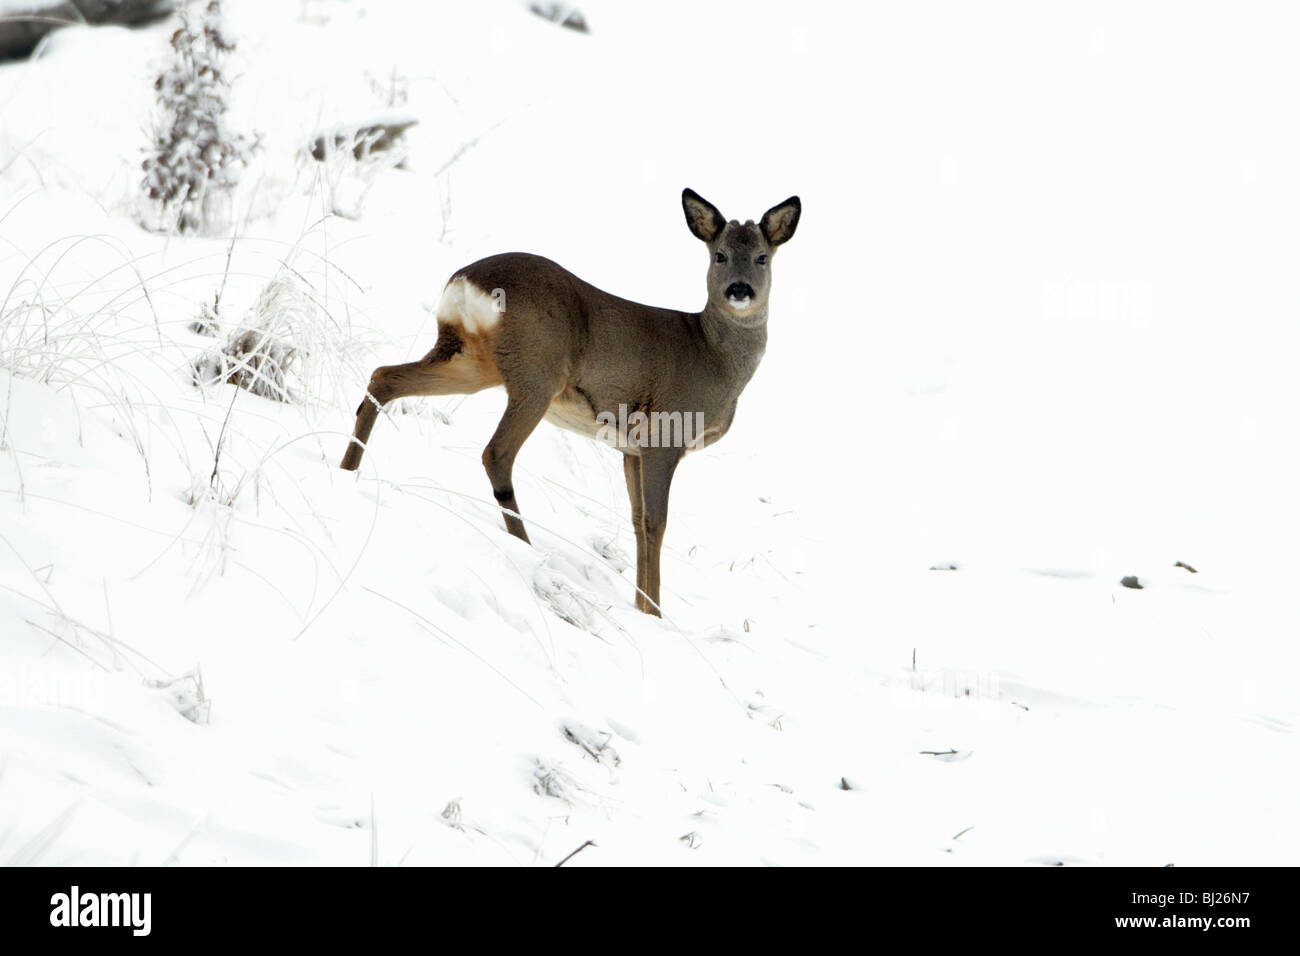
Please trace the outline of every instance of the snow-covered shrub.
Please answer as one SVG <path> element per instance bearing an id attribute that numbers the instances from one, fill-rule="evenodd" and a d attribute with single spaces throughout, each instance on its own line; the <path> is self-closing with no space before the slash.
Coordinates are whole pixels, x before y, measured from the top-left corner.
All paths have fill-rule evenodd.
<path id="1" fill-rule="evenodd" d="M 393 115 L 319 131 L 314 134 L 305 153 L 317 163 L 311 189 L 320 190 L 324 203 L 331 214 L 350 219 L 359 219 L 367 196 L 380 176 L 391 169 L 403 167 L 409 152 L 405 132 L 418 122 L 413 116 Z"/>
<path id="2" fill-rule="evenodd" d="M 331 407 L 338 402 L 344 383 L 352 383 L 360 373 L 351 367 L 356 344 L 347 327 L 338 323 L 302 277 L 291 268 L 284 268 L 266 284 L 240 324 L 229 333 L 223 346 L 200 356 L 191 364 L 196 385 L 234 384 L 260 396 L 283 402 L 316 403 Z"/>
<path id="3" fill-rule="evenodd" d="M 229 383 L 237 385 L 257 395 L 286 403 L 293 398 L 287 380 L 298 351 L 294 347 L 264 331 L 253 329 L 246 329 L 233 334 L 222 349 L 202 355 L 195 363 L 195 380 L 201 384 Z"/>
<path id="4" fill-rule="evenodd" d="M 223 20 L 220 0 L 209 0 L 197 17 L 190 6 L 180 9 L 181 26 L 172 36 L 173 61 L 155 81 L 159 107 L 159 121 L 150 150 L 142 165 L 145 173 L 144 186 L 149 197 L 161 204 L 161 224 L 166 231 L 193 232 L 213 223 L 215 198 L 228 192 L 237 184 L 241 169 L 246 165 L 257 140 L 231 130 L 225 121 L 231 86 L 221 66 L 225 55 L 236 47 Z"/>
<path id="5" fill-rule="evenodd" d="M 280 273 L 264 288 L 243 327 L 233 331 L 222 348 L 203 354 L 194 363 L 195 383 L 202 385 L 227 383 L 237 385 L 257 395 L 278 401 L 289 402 L 295 399 L 290 376 L 301 350 L 294 343 L 316 323 L 315 306 L 302 292 L 290 274 Z"/>
<path id="6" fill-rule="evenodd" d="M 416 118 L 408 116 L 395 116 L 318 132 L 312 136 L 309 151 L 313 159 L 323 163 L 331 150 L 347 149 L 357 161 L 362 161 L 374 154 L 395 149 L 402 149 L 401 159 L 405 158 L 404 134 L 419 122 Z"/>

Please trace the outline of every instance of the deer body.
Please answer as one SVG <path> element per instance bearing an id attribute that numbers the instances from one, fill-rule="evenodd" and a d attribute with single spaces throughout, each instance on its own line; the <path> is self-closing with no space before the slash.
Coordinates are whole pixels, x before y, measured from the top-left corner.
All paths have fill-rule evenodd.
<path id="1" fill-rule="evenodd" d="M 682 201 L 690 230 L 710 246 L 709 304 L 697 314 L 642 305 L 604 292 L 543 257 L 522 253 L 495 255 L 460 269 L 447 284 L 437 310 L 439 334 L 433 349 L 420 361 L 375 369 L 341 467 L 356 470 L 381 406 L 394 399 L 414 395 L 467 394 L 500 384 L 507 390 L 507 408 L 482 458 L 509 532 L 528 542 L 514 495 L 511 474 L 516 453 L 541 419 L 588 437 L 612 443 L 622 452 L 637 543 L 638 609 L 659 614 L 659 556 L 667 517 L 668 489 L 682 455 L 719 439 L 732 424 L 740 394 L 756 370 L 766 346 L 768 260 L 776 247 L 792 236 L 801 210 L 796 196 L 769 211 L 759 225 L 725 221 L 715 208 L 688 189 Z M 668 425 L 667 431 L 628 426 L 638 416 Z"/>

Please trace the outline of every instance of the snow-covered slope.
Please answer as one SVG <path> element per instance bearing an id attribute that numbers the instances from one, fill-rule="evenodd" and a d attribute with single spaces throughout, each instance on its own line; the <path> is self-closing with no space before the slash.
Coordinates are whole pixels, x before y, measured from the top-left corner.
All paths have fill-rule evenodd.
<path id="1" fill-rule="evenodd" d="M 589 36 L 550 25 L 514 2 L 225 2 L 236 49 L 233 125 L 262 137 L 228 217 L 238 238 L 165 238 L 140 229 L 139 166 L 170 26 L 61 30 L 37 60 L 0 67 L 0 863 L 551 864 L 593 839 L 569 864 L 1295 864 L 1298 785 L 1295 434 L 1300 136 L 1288 117 L 1300 72 L 1275 9 L 1211 13 L 1103 3 L 1064 15 L 1033 4 L 585 4 Z M 617 454 L 543 425 L 521 452 L 515 484 L 534 547 L 506 535 L 478 459 L 504 403 L 499 392 L 405 404 L 381 420 L 359 475 L 336 469 L 369 369 L 424 354 L 436 334 L 430 308 L 453 269 L 492 251 L 536 250 L 618 295 L 682 309 L 701 305 L 706 257 L 683 225 L 677 196 L 687 184 L 742 220 L 797 192 L 805 207 L 798 235 L 776 260 L 769 351 L 728 436 L 679 470 L 665 550 L 663 622 L 633 610 L 632 537 Z M 194 386 L 192 363 L 221 343 L 189 329 L 216 293 L 229 331 L 275 279 L 298 355 L 292 405 L 223 385 Z M 323 167 L 298 154 L 319 131 L 396 115 L 417 118 L 404 168 Z"/>

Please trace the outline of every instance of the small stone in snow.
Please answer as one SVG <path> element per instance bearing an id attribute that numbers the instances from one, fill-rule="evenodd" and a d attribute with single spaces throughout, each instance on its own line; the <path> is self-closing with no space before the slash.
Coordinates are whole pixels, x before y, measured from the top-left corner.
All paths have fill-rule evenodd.
<path id="1" fill-rule="evenodd" d="M 1143 589 L 1144 587 L 1140 582 L 1137 576 L 1131 575 L 1122 578 L 1120 583 L 1126 588 L 1135 589 Z"/>

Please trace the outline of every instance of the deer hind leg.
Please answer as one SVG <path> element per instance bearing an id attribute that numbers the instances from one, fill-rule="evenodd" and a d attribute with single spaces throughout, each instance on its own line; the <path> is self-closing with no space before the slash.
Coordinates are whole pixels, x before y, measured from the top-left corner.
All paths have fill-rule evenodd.
<path id="1" fill-rule="evenodd" d="M 627 456 L 624 463 L 637 542 L 637 588 L 636 605 L 639 610 L 655 616 L 662 616 L 660 609 L 660 555 L 667 522 L 669 492 L 673 476 L 682 455 L 682 449 L 673 447 L 642 447 L 638 457 Z"/>
<path id="2" fill-rule="evenodd" d="M 354 433 L 339 467 L 348 470 L 357 470 L 381 408 L 389 402 L 402 397 L 470 394 L 502 382 L 499 374 L 478 343 L 469 340 L 454 326 L 442 326 L 435 348 L 420 361 L 377 368 L 372 375 L 367 392 L 358 408 Z"/>
<path id="3" fill-rule="evenodd" d="M 542 419 L 557 389 L 532 387 L 511 389 L 507 383 L 508 400 L 506 409 L 491 440 L 485 449 L 482 458 L 496 500 L 501 507 L 508 532 L 527 543 L 531 543 L 519 514 L 512 481 L 513 464 L 520 448 Z"/>

